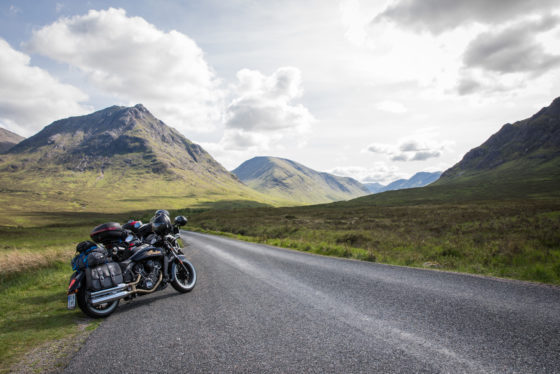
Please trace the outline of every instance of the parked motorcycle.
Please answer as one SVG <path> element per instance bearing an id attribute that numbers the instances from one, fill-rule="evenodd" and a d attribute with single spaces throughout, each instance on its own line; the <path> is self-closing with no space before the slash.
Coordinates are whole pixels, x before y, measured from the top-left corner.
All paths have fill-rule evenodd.
<path id="1" fill-rule="evenodd" d="M 185 257 L 179 245 L 179 227 L 184 226 L 188 220 L 182 216 L 176 217 L 172 225 L 168 215 L 161 214 L 153 217 L 145 230 L 148 234 L 144 236 L 113 222 L 100 225 L 94 228 L 90 236 L 94 240 L 80 243 L 77 247 L 77 254 L 72 261 L 73 270 L 68 289 L 68 309 L 75 309 L 76 303 L 84 313 L 91 317 L 97 318 L 109 316 L 117 307 L 121 299 L 130 300 L 136 297 L 164 289 L 170 283 L 176 291 L 183 293 L 190 292 L 196 284 L 196 272 L 194 267 Z M 137 228 L 144 226 L 140 224 Z"/>

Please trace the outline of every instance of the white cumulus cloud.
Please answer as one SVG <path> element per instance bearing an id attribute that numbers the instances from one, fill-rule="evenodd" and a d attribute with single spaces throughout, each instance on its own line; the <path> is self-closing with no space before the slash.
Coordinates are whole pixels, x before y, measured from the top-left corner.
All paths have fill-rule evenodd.
<path id="1" fill-rule="evenodd" d="M 439 158 L 444 152 L 450 148 L 452 142 L 448 141 L 439 142 L 435 140 L 430 136 L 423 136 L 425 137 L 401 139 L 396 145 L 391 144 L 373 143 L 366 147 L 365 151 L 368 152 L 380 154 L 385 154 L 392 161 L 424 161 L 433 158 Z"/>
<path id="2" fill-rule="evenodd" d="M 225 113 L 225 125 L 223 135 L 219 141 L 214 143 L 209 142 L 201 144 L 207 149 L 228 168 L 232 168 L 251 157 L 265 154 L 272 155 L 283 154 L 286 149 L 300 148 L 304 146 L 306 141 L 305 135 L 315 120 L 307 108 L 296 101 L 304 94 L 300 70 L 294 67 L 281 67 L 270 75 L 264 75 L 260 71 L 245 69 L 240 70 L 237 74 L 237 82 L 229 87 L 230 100 Z"/>
<path id="3" fill-rule="evenodd" d="M 371 167 L 353 166 L 339 166 L 328 171 L 329 173 L 340 176 L 347 177 L 351 177 L 363 183 L 380 183 L 386 185 L 398 179 L 406 177 L 397 167 L 382 162 L 375 162 Z"/>
<path id="4" fill-rule="evenodd" d="M 51 122 L 64 117 L 86 113 L 88 109 L 79 103 L 89 99 L 87 95 L 77 88 L 60 82 L 43 69 L 31 65 L 29 56 L 12 48 L 5 40 L 0 38 L 0 124 L 5 127 L 23 136 L 29 136 Z"/>
<path id="5" fill-rule="evenodd" d="M 184 131 L 210 131 L 221 119 L 221 93 L 218 88 L 219 84 L 214 72 L 205 61 L 203 52 L 193 40 L 186 35 L 176 31 L 164 32 L 140 17 L 129 17 L 123 9 L 110 8 L 102 11 L 91 10 L 85 15 L 61 18 L 52 24 L 35 31 L 26 46 L 29 51 L 40 54 L 75 67 L 87 75 L 90 81 L 103 91 L 134 104 L 141 102 L 166 123 Z"/>
<path id="6" fill-rule="evenodd" d="M 300 70 L 293 67 L 281 67 L 269 76 L 265 76 L 259 71 L 244 69 L 237 73 L 238 83 L 232 87 L 233 98 L 227 108 L 226 115 L 225 134 L 222 140 L 224 147 L 232 149 L 239 149 L 247 147 L 255 147 L 262 150 L 268 150 L 272 141 L 276 143 L 282 139 L 298 136 L 307 131 L 314 119 L 308 109 L 301 104 L 293 103 L 297 98 L 301 97 L 303 90 Z"/>
<path id="7" fill-rule="evenodd" d="M 292 67 L 283 67 L 278 69 L 271 76 L 265 76 L 259 71 L 244 69 L 237 73 L 238 83 L 234 89 L 235 97 L 228 106 L 226 127 L 249 131 L 260 132 L 284 130 L 299 131 L 306 130 L 314 119 L 305 106 L 298 104 L 292 102 L 303 94 L 300 69 Z"/>

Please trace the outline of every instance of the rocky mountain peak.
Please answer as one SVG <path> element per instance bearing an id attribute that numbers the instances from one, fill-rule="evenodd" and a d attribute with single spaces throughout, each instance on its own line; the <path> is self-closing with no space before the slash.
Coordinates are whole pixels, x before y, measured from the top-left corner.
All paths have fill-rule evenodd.
<path id="1" fill-rule="evenodd" d="M 186 138 L 177 131 L 155 117 L 141 103 L 131 107 L 113 106 L 87 115 L 67 118 L 53 122 L 35 135 L 23 141 L 8 152 L 17 156 L 34 154 L 34 159 L 41 159 L 41 169 L 47 164 L 63 165 L 68 169 L 80 171 L 89 170 L 102 170 L 108 167 L 139 168 L 157 173 L 173 173 L 196 170 L 202 173 L 213 173 L 234 178 L 203 149 Z M 26 167 L 33 166 L 27 162 Z"/>
<path id="2" fill-rule="evenodd" d="M 542 109 L 530 118 L 510 124 L 506 124 L 496 133 L 480 146 L 469 151 L 458 164 L 444 172 L 441 179 L 444 181 L 456 178 L 466 174 L 473 174 L 497 168 L 509 162 L 523 160 L 535 165 L 546 163 L 558 157 L 560 150 L 560 98 L 556 98 L 549 106 Z"/>
<path id="3" fill-rule="evenodd" d="M 6 152 L 20 142 L 25 139 L 25 138 L 15 133 L 3 128 L 0 128 L 0 153 Z"/>

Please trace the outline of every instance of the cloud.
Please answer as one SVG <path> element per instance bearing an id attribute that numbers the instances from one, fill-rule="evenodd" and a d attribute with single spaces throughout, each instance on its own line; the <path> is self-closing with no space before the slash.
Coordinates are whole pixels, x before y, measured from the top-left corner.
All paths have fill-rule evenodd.
<path id="1" fill-rule="evenodd" d="M 5 127 L 23 136 L 29 136 L 51 122 L 64 117 L 86 113 L 90 109 L 79 104 L 88 99 L 87 95 L 77 88 L 70 85 L 60 83 L 45 70 L 31 65 L 29 56 L 12 48 L 5 40 L 0 38 L 0 124 Z"/>
<path id="2" fill-rule="evenodd" d="M 340 166 L 332 169 L 326 172 L 336 175 L 346 177 L 351 177 L 363 183 L 380 183 L 385 185 L 405 176 L 402 174 L 397 167 L 388 165 L 382 162 L 376 162 L 372 167 L 350 166 Z"/>
<path id="3" fill-rule="evenodd" d="M 468 45 L 463 58 L 464 65 L 469 68 L 479 68 L 484 70 L 503 74 L 508 73 L 530 73 L 535 77 L 560 64 L 560 55 L 547 53 L 542 45 L 537 39 L 538 34 L 548 31 L 556 27 L 560 21 L 560 16 L 547 16 L 537 20 L 521 22 L 497 31 L 492 31 L 481 33 Z M 474 87 L 463 87 L 463 92 Z"/>
<path id="4" fill-rule="evenodd" d="M 432 151 L 416 151 L 413 156 L 411 160 L 414 161 L 423 161 L 431 158 L 435 158 L 440 157 L 442 152 L 439 150 L 434 150 Z"/>
<path id="5" fill-rule="evenodd" d="M 392 113 L 399 114 L 406 113 L 408 110 L 405 105 L 399 102 L 392 101 L 386 100 L 387 101 L 382 101 L 376 104 L 376 109 L 387 112 Z"/>
<path id="6" fill-rule="evenodd" d="M 479 81 L 471 76 L 467 76 L 465 75 L 460 78 L 458 83 L 457 86 L 457 92 L 461 95 L 466 95 L 474 93 L 481 90 L 483 86 L 480 81 Z"/>
<path id="7" fill-rule="evenodd" d="M 225 146 L 232 149 L 259 145 L 263 149 L 268 149 L 269 145 L 272 140 L 278 141 L 287 136 L 296 136 L 308 130 L 314 119 L 306 107 L 300 104 L 294 104 L 293 101 L 301 96 L 303 92 L 300 69 L 292 67 L 281 67 L 268 77 L 258 71 L 243 69 L 237 73 L 238 82 L 232 89 L 233 98 L 227 108 L 226 114 L 225 133 L 222 141 Z"/>
<path id="8" fill-rule="evenodd" d="M 413 139 L 403 139 L 396 145 L 392 145 L 376 143 L 371 144 L 364 150 L 368 152 L 387 155 L 391 161 L 424 161 L 433 158 L 439 158 L 450 146 L 452 142 L 446 141 L 438 143 L 429 137 L 424 138 L 423 140 Z"/>
<path id="9" fill-rule="evenodd" d="M 300 131 L 309 127 L 314 118 L 302 104 L 295 105 L 291 102 L 302 95 L 301 72 L 295 67 L 283 67 L 278 69 L 271 76 L 265 76 L 258 71 L 243 69 L 237 73 L 238 83 L 234 90 L 236 98 L 228 105 L 226 127 L 251 131 L 261 132 L 283 130 L 293 130 Z"/>
<path id="10" fill-rule="evenodd" d="M 9 9 L 9 13 L 13 15 L 21 13 L 21 9 L 13 5 L 10 5 Z"/>
<path id="11" fill-rule="evenodd" d="M 315 120 L 307 108 L 294 102 L 303 95 L 301 72 L 295 67 L 280 67 L 272 74 L 267 76 L 256 70 L 242 69 L 237 74 L 237 82 L 229 88 L 230 101 L 226 109 L 224 133 L 219 141 L 202 143 L 205 149 L 209 150 L 226 167 L 233 168 L 249 158 L 265 153 L 271 155 L 285 153 L 286 149 L 300 148 L 305 146 L 306 140 L 305 135 Z"/>
<path id="12" fill-rule="evenodd" d="M 271 142 L 274 137 L 252 132 L 248 132 L 242 129 L 226 129 L 220 143 L 221 143 L 222 148 L 229 150 L 240 151 L 254 151 L 267 150 L 271 148 Z"/>
<path id="13" fill-rule="evenodd" d="M 371 143 L 366 149 L 366 151 L 374 153 L 389 154 L 390 154 L 394 152 L 394 147 L 390 145 L 378 143 Z"/>
<path id="14" fill-rule="evenodd" d="M 551 8 L 558 6 L 558 0 L 454 0 L 399 0 L 389 6 L 375 18 L 373 22 L 378 22 L 382 20 L 388 20 L 397 23 L 402 26 L 418 31 L 428 31 L 434 34 L 438 34 L 458 27 L 465 24 L 476 23 L 490 25 L 498 24 L 511 21 L 521 16 L 525 16 L 529 13 L 549 12 Z"/>
<path id="15" fill-rule="evenodd" d="M 28 50 L 70 65 L 85 73 L 91 82 L 100 89 L 132 104 L 141 102 L 157 116 L 172 126 L 184 131 L 209 131 L 221 120 L 221 92 L 218 88 L 219 82 L 213 71 L 206 62 L 202 51 L 193 40 L 186 35 L 176 31 L 164 32 L 139 17 L 128 17 L 123 9 L 110 8 L 102 11 L 91 10 L 85 15 L 61 18 L 52 24 L 35 31 L 31 39 L 25 46 Z"/>

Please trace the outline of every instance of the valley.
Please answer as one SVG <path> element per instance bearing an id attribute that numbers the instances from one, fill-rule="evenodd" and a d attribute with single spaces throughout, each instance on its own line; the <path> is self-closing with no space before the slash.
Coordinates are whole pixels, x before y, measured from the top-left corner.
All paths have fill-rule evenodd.
<path id="1" fill-rule="evenodd" d="M 135 219 L 149 220 L 154 210 L 163 207 L 189 218 L 187 229 L 216 234 L 322 255 L 443 271 L 451 271 L 560 285 L 560 161 L 559 153 L 560 103 L 559 99 L 529 119 L 508 125 L 427 186 L 419 188 L 399 182 L 405 189 L 369 194 L 358 181 L 318 173 L 290 160 L 262 157 L 245 173 L 239 167 L 231 174 L 202 149 L 156 119 L 143 107 L 112 107 L 87 116 L 58 121 L 0 155 L 0 202 L 5 209 L 0 221 L 0 272 L 2 324 L 9 333 L 0 334 L 1 371 L 8 371 L 29 349 L 65 336 L 78 336 L 84 323 L 78 313 L 67 313 L 60 310 L 75 244 L 87 238 L 92 227 L 101 222 Z M 47 283 L 43 290 L 32 290 L 36 274 Z M 38 304 L 25 303 L 31 297 L 45 301 Z M 18 329 L 23 320 L 29 328 Z M 314 200 L 324 204 L 308 205 Z M 50 329 L 43 329 L 47 319 Z"/>

